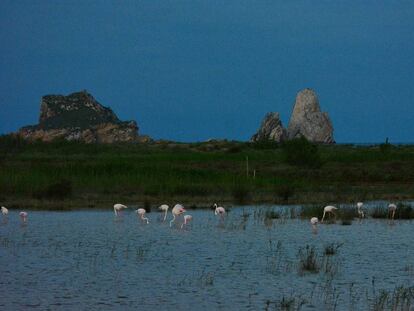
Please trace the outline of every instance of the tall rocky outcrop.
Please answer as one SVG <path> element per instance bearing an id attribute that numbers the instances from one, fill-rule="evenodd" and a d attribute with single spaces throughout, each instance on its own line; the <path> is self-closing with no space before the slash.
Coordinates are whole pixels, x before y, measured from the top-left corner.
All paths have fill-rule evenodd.
<path id="1" fill-rule="evenodd" d="M 279 142 L 296 138 L 303 137 L 314 143 L 321 143 L 330 144 L 335 143 L 333 136 L 333 127 L 328 114 L 325 112 L 321 112 L 318 98 L 315 92 L 310 89 L 304 89 L 297 94 L 293 110 L 287 130 L 283 128 L 279 113 L 275 112 L 266 114 L 266 115 L 257 133 L 252 136 L 251 141 L 255 142 L 259 141 L 268 140 Z"/>
<path id="2" fill-rule="evenodd" d="M 307 88 L 301 91 L 297 94 L 295 103 L 288 127 L 287 132 L 289 140 L 303 136 L 312 142 L 319 143 L 331 144 L 335 142 L 333 136 L 333 127 L 328 114 L 325 112 L 321 112 L 318 98 L 316 94 L 313 90 Z"/>
<path id="3" fill-rule="evenodd" d="M 70 141 L 80 141 L 88 143 L 103 143 L 126 142 L 142 141 L 143 139 L 138 134 L 138 127 L 135 121 L 121 121 L 111 109 L 103 106 L 95 100 L 93 96 L 86 91 L 80 91 L 67 96 L 57 95 L 51 95 L 43 96 L 41 100 L 39 124 L 31 126 L 27 126 L 20 129 L 18 134 L 25 139 L 30 140 L 52 141 L 56 139 L 64 139 Z"/>
<path id="4" fill-rule="evenodd" d="M 257 133 L 252 136 L 251 139 L 252 142 L 264 141 L 269 140 L 277 142 L 282 142 L 286 137 L 286 132 L 282 125 L 279 113 L 275 112 L 268 112 L 265 116 Z"/>

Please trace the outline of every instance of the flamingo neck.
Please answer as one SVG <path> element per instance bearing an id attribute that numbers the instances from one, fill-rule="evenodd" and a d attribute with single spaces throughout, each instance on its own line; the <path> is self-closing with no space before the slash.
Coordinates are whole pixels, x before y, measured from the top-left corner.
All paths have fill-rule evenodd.
<path id="1" fill-rule="evenodd" d="M 170 226 L 171 228 L 172 224 L 175 220 L 175 214 L 173 213 L 172 212 L 173 218 L 170 222 Z"/>

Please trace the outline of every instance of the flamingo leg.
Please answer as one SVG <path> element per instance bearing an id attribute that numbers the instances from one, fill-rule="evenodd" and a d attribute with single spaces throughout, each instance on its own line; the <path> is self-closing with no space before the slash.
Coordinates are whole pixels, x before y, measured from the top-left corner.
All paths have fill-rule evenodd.
<path id="1" fill-rule="evenodd" d="M 175 220 L 175 214 L 173 214 L 173 218 L 170 222 L 170 227 L 172 227 L 172 224 Z"/>
<path id="2" fill-rule="evenodd" d="M 326 212 L 324 210 L 323 216 L 321 222 L 323 222 L 325 217 Z"/>

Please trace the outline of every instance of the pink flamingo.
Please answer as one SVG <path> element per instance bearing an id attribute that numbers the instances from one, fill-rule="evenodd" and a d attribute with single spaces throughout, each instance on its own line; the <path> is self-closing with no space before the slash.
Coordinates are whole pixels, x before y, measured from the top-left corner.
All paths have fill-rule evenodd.
<path id="1" fill-rule="evenodd" d="M 121 214 L 123 209 L 129 208 L 128 207 L 122 204 L 118 204 L 120 203 L 116 204 L 113 206 L 115 215 L 117 216 Z"/>
<path id="2" fill-rule="evenodd" d="M 393 204 L 389 204 L 388 207 L 388 215 L 389 219 L 391 215 L 391 219 L 394 220 L 395 214 L 397 207 L 396 205 L 392 203 Z"/>
<path id="3" fill-rule="evenodd" d="M 171 228 L 172 224 L 175 220 L 175 218 L 182 214 L 186 212 L 186 210 L 184 208 L 181 204 L 177 204 L 173 207 L 172 212 L 173 218 L 170 222 L 170 226 Z"/>
<path id="4" fill-rule="evenodd" d="M 316 233 L 317 231 L 317 225 L 319 221 L 317 217 L 312 217 L 310 220 L 310 222 L 312 226 L 313 232 Z"/>
<path id="5" fill-rule="evenodd" d="M 186 224 L 192 220 L 192 216 L 190 215 L 184 215 L 184 221 L 181 226 L 181 230 L 182 229 L 184 225 L 188 225 Z"/>
<path id="6" fill-rule="evenodd" d="M 27 221 L 28 213 L 23 211 L 19 213 L 20 218 L 23 223 L 26 223 Z"/>
<path id="7" fill-rule="evenodd" d="M 164 212 L 165 212 L 163 220 L 165 222 L 167 215 L 169 207 L 168 205 L 164 204 L 160 206 L 159 205 L 159 209 Z"/>
<path id="8" fill-rule="evenodd" d="M 6 217 L 7 216 L 9 211 L 8 210 L 6 207 L 2 206 L 1 209 L 1 211 L 2 215 Z"/>
<path id="9" fill-rule="evenodd" d="M 321 222 L 322 223 L 323 223 L 325 216 L 327 213 L 332 214 L 336 217 L 335 211 L 337 210 L 337 207 L 333 206 L 328 206 L 324 207 L 324 209 L 323 216 Z"/>
<path id="10" fill-rule="evenodd" d="M 226 212 L 224 208 L 220 206 L 218 206 L 215 202 L 214 206 L 215 208 L 215 212 L 214 212 L 216 216 L 219 215 L 220 215 L 221 219 L 223 219 Z"/>
<path id="11" fill-rule="evenodd" d="M 359 202 L 357 203 L 358 215 L 360 219 L 362 218 L 365 218 L 365 212 L 363 210 L 363 204 L 362 202 Z"/>
<path id="12" fill-rule="evenodd" d="M 146 221 L 147 224 L 149 224 L 149 222 L 148 218 L 145 217 L 146 211 L 145 209 L 141 208 L 140 208 L 136 210 L 136 212 L 140 217 L 142 221 Z"/>

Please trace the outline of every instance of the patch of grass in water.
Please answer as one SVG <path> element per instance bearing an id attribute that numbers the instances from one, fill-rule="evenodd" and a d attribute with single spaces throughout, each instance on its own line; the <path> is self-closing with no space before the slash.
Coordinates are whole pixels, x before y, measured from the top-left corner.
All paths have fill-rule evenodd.
<path id="1" fill-rule="evenodd" d="M 317 253 L 315 247 L 313 246 L 306 245 L 306 247 L 302 248 L 299 249 L 299 270 L 301 273 L 306 272 L 314 273 L 318 273 L 320 269 L 320 265 L 318 262 Z"/>
<path id="2" fill-rule="evenodd" d="M 328 256 L 331 256 L 337 254 L 338 251 L 341 246 L 343 246 L 343 243 L 339 243 L 333 242 L 334 243 L 330 243 L 324 246 L 324 254 Z"/>

